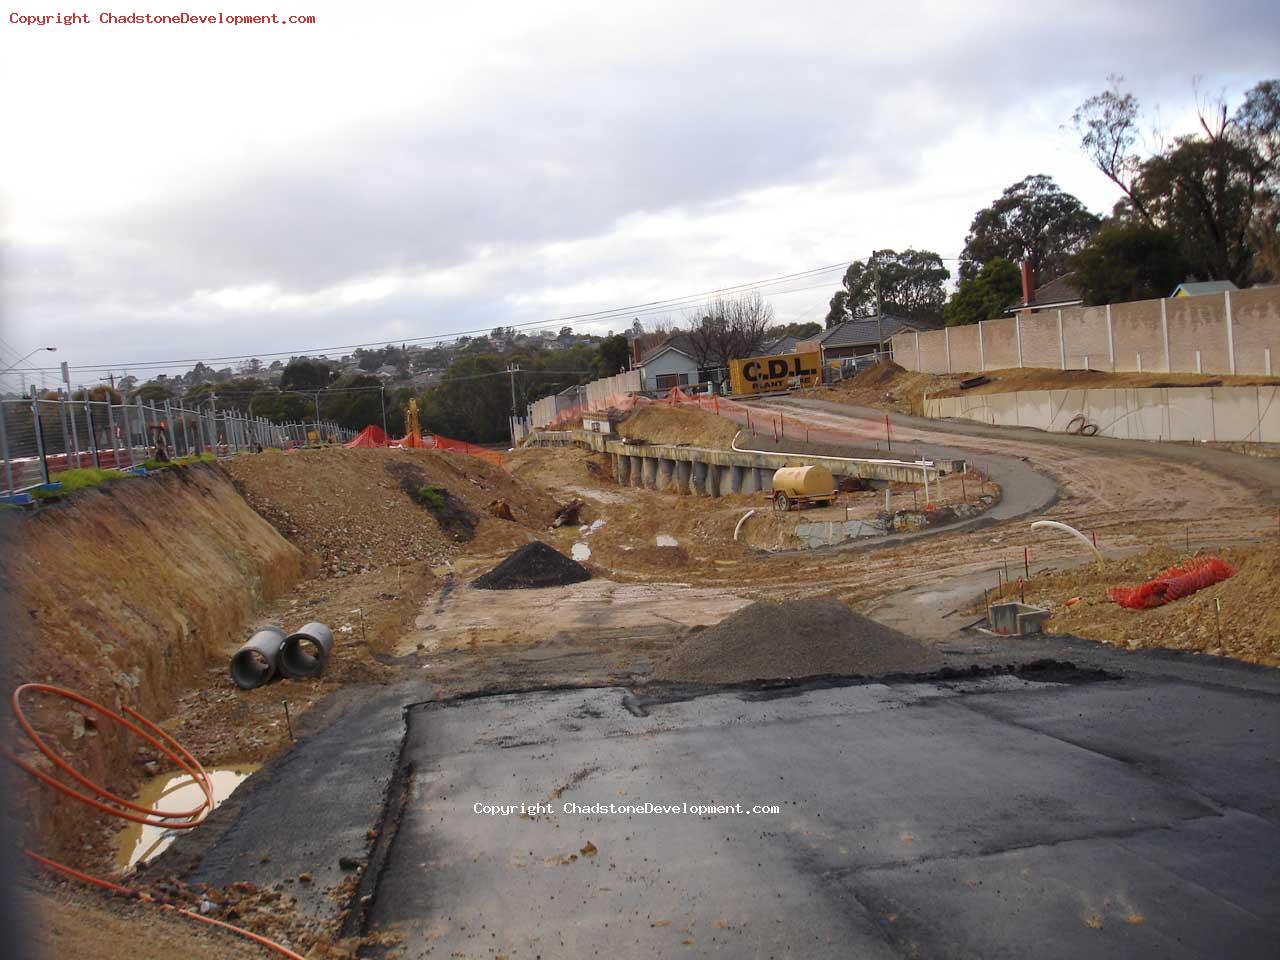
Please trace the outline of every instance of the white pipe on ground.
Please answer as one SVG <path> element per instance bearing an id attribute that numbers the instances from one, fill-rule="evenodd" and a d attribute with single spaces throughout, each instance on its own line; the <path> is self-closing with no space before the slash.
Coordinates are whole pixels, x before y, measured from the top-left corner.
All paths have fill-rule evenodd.
<path id="1" fill-rule="evenodd" d="M 736 524 L 733 538 L 735 542 L 739 540 L 739 533 L 746 520 L 756 512 L 753 508 L 742 516 Z"/>
<path id="2" fill-rule="evenodd" d="M 1091 549 L 1099 562 L 1104 560 L 1103 556 L 1090 539 L 1074 528 L 1064 523 L 1050 520 L 1041 520 L 1031 523 L 1031 529 L 1035 530 L 1046 527 L 1058 529 L 1074 536 Z"/>

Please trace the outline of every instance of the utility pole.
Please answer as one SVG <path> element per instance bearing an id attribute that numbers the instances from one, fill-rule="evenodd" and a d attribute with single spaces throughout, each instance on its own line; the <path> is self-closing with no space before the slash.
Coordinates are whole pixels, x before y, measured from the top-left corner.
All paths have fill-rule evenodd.
<path id="1" fill-rule="evenodd" d="M 876 306 L 877 333 L 878 339 L 878 361 L 883 359 L 884 349 L 882 304 L 880 286 L 878 263 L 875 259 L 875 253 L 873 252 L 872 261 Z"/>
<path id="2" fill-rule="evenodd" d="M 385 401 L 385 380 L 380 383 L 380 395 L 382 418 L 382 427 L 384 435 L 387 433 L 387 425 Z"/>
<path id="3" fill-rule="evenodd" d="M 511 415 L 509 419 L 509 425 L 512 447 L 515 447 L 515 427 L 514 420 L 516 416 L 516 398 L 514 377 L 516 373 L 520 371 L 519 365 L 510 362 L 507 369 L 510 377 L 511 391 Z"/>
<path id="4" fill-rule="evenodd" d="M 315 413 L 314 420 L 318 439 L 319 438 L 320 428 L 319 397 L 321 391 L 317 390 L 314 395 Z"/>

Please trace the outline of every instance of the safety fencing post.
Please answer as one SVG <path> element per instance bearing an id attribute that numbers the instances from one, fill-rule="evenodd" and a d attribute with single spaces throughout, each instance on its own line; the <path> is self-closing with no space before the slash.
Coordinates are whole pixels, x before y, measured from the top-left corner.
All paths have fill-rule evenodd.
<path id="1" fill-rule="evenodd" d="M 127 448 L 128 459 L 130 468 L 135 467 L 134 452 L 134 446 L 131 421 L 129 415 L 127 403 L 121 403 L 121 416 L 123 423 L 123 435 Z"/>
<path id="2" fill-rule="evenodd" d="M 3 457 L 6 485 L 6 492 L 11 493 L 16 492 L 14 488 L 12 466 L 9 453 L 7 422 L 8 417 L 6 403 L 0 400 L 0 453 Z"/>
<path id="3" fill-rule="evenodd" d="M 43 428 L 40 416 L 38 393 L 33 385 L 32 390 L 31 410 L 33 418 L 33 425 L 36 447 L 36 452 L 40 467 L 40 473 L 44 484 L 49 484 L 49 474 L 44 443 Z"/>

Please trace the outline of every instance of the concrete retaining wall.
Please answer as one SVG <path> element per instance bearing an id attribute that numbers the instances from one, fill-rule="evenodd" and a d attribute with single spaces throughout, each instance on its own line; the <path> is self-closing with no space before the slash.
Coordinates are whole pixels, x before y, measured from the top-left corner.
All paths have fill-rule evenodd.
<path id="1" fill-rule="evenodd" d="M 968 419 L 990 424 L 1031 427 L 1052 432 L 1065 432 L 1077 415 L 1098 426 L 1098 435 L 1149 441 L 1253 442 L 1280 443 L 1280 387 L 1164 388 L 1035 391 L 926 399 L 925 412 L 930 417 Z"/>
<path id="2" fill-rule="evenodd" d="M 980 324 L 923 333 L 903 333 L 892 338 L 894 360 L 905 368 L 930 373 L 969 373 L 1017 367 L 1224 374 L 1271 375 L 1280 371 L 1280 286 L 1209 295 L 1123 303 L 1094 307 L 1074 307 L 987 321 Z"/>
<path id="3" fill-rule="evenodd" d="M 783 467 L 822 463 L 834 476 L 859 478 L 877 482 L 923 483 L 926 472 L 931 484 L 937 482 L 940 476 L 965 471 L 966 465 L 964 460 L 910 461 L 875 458 L 844 458 L 744 450 L 729 450 L 655 444 L 628 444 L 585 430 L 534 433 L 527 442 L 535 446 L 552 446 L 574 443 L 609 455 L 615 479 L 621 484 L 717 495 L 771 490 L 773 471 Z"/>

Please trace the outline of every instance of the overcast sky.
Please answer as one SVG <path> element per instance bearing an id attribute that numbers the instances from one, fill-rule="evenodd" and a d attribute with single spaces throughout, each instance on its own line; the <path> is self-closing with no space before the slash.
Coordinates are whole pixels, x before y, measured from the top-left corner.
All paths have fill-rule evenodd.
<path id="1" fill-rule="evenodd" d="M 30 363 L 103 364 L 293 351 L 524 323 L 656 300 L 848 261 L 880 247 L 918 246 L 956 257 L 974 213 L 1023 175 L 1045 172 L 1099 213 L 1111 207 L 1116 192 L 1082 157 L 1066 124 L 1074 107 L 1116 72 L 1175 131 L 1192 121 L 1193 81 L 1232 98 L 1280 69 L 1280 5 L 1271 0 L 1129 3 L 1078 1 L 1052 13 L 1035 3 L 599 3 L 328 3 L 311 0 L 157 3 L 137 12 L 309 14 L 317 24 L 248 26 L 104 25 L 91 5 L 89 25 L 0 26 L 0 100 L 6 144 L 0 155 L 1 370 L 34 346 L 58 346 Z M 821 320 L 838 274 L 766 290 L 780 320 Z M 17 15 L 57 12 L 58 4 L 11 6 Z"/>

